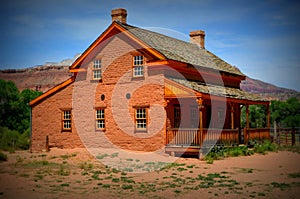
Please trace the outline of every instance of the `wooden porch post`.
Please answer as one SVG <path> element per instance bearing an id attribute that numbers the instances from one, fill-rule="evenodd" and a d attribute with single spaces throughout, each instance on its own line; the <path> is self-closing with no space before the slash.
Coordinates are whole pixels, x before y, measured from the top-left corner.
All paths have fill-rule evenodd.
<path id="1" fill-rule="evenodd" d="M 230 109 L 231 113 L 231 129 L 234 129 L 234 106 L 232 102 L 231 104 L 231 111 Z"/>
<path id="2" fill-rule="evenodd" d="M 267 128 L 270 128 L 270 104 L 267 104 L 266 109 L 267 107 Z"/>
<path id="3" fill-rule="evenodd" d="M 166 141 L 165 139 L 165 144 L 169 144 L 169 138 L 167 126 L 168 124 L 168 116 L 167 109 L 168 103 L 171 101 L 167 99 L 165 99 L 164 101 L 164 105 L 163 103 L 166 112 L 165 113 L 166 117 L 164 129 L 165 128 L 164 130 L 165 132 L 165 137 Z"/>
<path id="4" fill-rule="evenodd" d="M 246 145 L 249 139 L 248 129 L 250 125 L 249 124 L 249 106 L 250 105 L 246 104 L 246 127 L 244 129 L 244 142 Z"/>
<path id="5" fill-rule="evenodd" d="M 201 147 L 203 140 L 203 111 L 202 113 L 203 107 L 203 102 L 202 98 L 198 98 L 197 100 L 198 104 L 199 114 L 199 125 L 200 133 L 199 140 L 199 144 Z"/>
<path id="6" fill-rule="evenodd" d="M 249 106 L 250 105 L 246 104 L 246 128 L 249 128 L 250 124 L 249 126 Z"/>

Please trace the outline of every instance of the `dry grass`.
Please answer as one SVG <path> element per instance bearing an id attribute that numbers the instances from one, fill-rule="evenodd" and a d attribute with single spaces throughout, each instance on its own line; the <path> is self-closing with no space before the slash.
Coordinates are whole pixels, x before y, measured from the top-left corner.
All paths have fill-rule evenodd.
<path id="1" fill-rule="evenodd" d="M 200 193 L 203 198 L 212 198 L 220 196 L 227 198 L 259 198 L 264 197 L 269 198 L 292 197 L 296 198 L 299 194 L 300 179 L 299 176 L 300 171 L 298 165 L 287 161 L 295 161 L 295 158 L 299 159 L 300 155 L 296 153 L 286 152 L 270 153 L 267 155 L 256 155 L 248 157 L 239 157 L 216 161 L 211 165 L 196 159 L 188 159 L 180 158 L 177 162 L 169 164 L 165 164 L 163 168 L 153 172 L 140 174 L 123 171 L 108 167 L 104 165 L 96 158 L 91 157 L 86 151 L 77 149 L 77 151 L 67 151 L 59 150 L 44 154 L 31 154 L 27 152 L 19 151 L 13 154 L 8 154 L 8 161 L 0 163 L 0 177 L 1 181 L 0 192 L 0 197 L 11 198 L 21 197 L 30 198 L 79 198 L 83 197 L 94 198 L 104 197 L 109 198 L 171 198 L 175 197 L 184 198 L 193 198 Z M 148 162 L 145 166 L 161 168 L 161 163 Z M 138 162 L 137 160 L 129 158 L 123 161 L 134 162 Z M 268 167 L 264 164 L 271 164 Z M 282 161 L 285 157 L 286 161 Z"/>

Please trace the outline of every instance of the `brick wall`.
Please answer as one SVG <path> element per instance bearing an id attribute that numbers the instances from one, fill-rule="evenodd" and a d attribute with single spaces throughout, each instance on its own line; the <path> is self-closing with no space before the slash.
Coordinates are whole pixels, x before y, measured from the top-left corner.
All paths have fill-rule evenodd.
<path id="1" fill-rule="evenodd" d="M 72 95 L 73 85 L 71 84 L 53 95 L 42 101 L 38 104 L 32 108 L 32 130 L 31 147 L 31 151 L 37 151 L 46 150 L 46 135 L 49 139 L 49 145 L 55 147 L 66 148 L 70 148 L 83 147 L 82 143 L 77 134 L 75 128 L 73 120 L 72 123 L 72 131 L 68 132 L 62 132 L 62 109 L 67 108 L 72 108 Z"/>
<path id="2" fill-rule="evenodd" d="M 163 75 L 158 75 L 148 76 L 147 71 L 147 67 L 145 67 L 145 74 L 143 78 L 132 78 L 132 61 L 133 55 L 141 54 L 139 49 L 135 48 L 124 40 L 122 34 L 102 44 L 93 50 L 81 66 L 87 69 L 86 73 L 81 74 L 81 79 L 77 78 L 74 83 L 44 100 L 32 108 L 32 151 L 38 151 L 44 149 L 46 144 L 46 136 L 49 136 L 50 145 L 65 148 L 83 147 L 84 146 L 92 148 L 101 147 L 109 147 L 116 146 L 123 149 L 137 151 L 153 151 L 161 149 L 165 143 L 165 125 L 164 96 Z M 147 107 L 148 115 L 148 127 L 147 132 L 139 133 L 135 132 L 134 118 L 136 106 L 142 106 Z M 61 132 L 61 108 L 72 108 L 72 132 Z M 96 130 L 95 113 L 95 107 L 101 107 L 105 108 L 106 128 L 104 132 Z M 101 59 L 103 71 L 102 80 L 98 81 L 92 80 L 92 74 L 93 60 L 96 58 Z M 105 96 L 104 100 L 101 99 L 101 95 Z M 130 94 L 130 98 L 125 95 Z"/>

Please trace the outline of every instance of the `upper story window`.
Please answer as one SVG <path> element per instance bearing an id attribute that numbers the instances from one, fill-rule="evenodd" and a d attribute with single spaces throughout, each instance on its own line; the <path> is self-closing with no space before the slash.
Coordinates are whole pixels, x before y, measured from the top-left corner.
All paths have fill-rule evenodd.
<path id="1" fill-rule="evenodd" d="M 62 113 L 62 130 L 65 131 L 70 131 L 71 129 L 71 119 L 72 115 L 71 114 L 71 110 L 63 110 Z"/>
<path id="2" fill-rule="evenodd" d="M 133 59 L 133 76 L 136 77 L 140 77 L 144 76 L 144 56 L 140 55 L 138 56 L 134 56 Z"/>
<path id="3" fill-rule="evenodd" d="M 147 109 L 145 108 L 137 108 L 135 112 L 135 118 L 136 130 L 139 131 L 146 131 L 147 129 Z"/>
<path id="4" fill-rule="evenodd" d="M 99 59 L 95 60 L 94 59 L 93 70 L 92 68 L 93 74 L 93 79 L 96 80 L 100 80 L 102 77 L 102 71 L 101 60 Z"/>

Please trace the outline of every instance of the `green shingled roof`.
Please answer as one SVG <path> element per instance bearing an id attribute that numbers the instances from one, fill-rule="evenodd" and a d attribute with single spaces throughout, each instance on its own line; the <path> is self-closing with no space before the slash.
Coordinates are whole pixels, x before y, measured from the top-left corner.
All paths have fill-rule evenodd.
<path id="1" fill-rule="evenodd" d="M 198 45 L 187 42 L 170 37 L 162 34 L 128 25 L 117 22 L 120 25 L 133 35 L 145 43 L 150 47 L 156 50 L 162 54 L 168 59 L 186 63 L 194 65 L 196 67 L 203 67 L 213 69 L 220 71 L 226 72 L 237 75 L 245 76 L 239 69 L 229 64 L 212 53 L 205 49 L 200 48 Z"/>
<path id="2" fill-rule="evenodd" d="M 241 99 L 255 101 L 268 101 L 258 95 L 250 93 L 240 89 L 216 85 L 206 84 L 201 82 L 191 81 L 185 79 L 171 78 L 167 78 L 175 82 L 199 92 L 203 93 L 217 96 L 221 96 L 236 99 Z"/>

